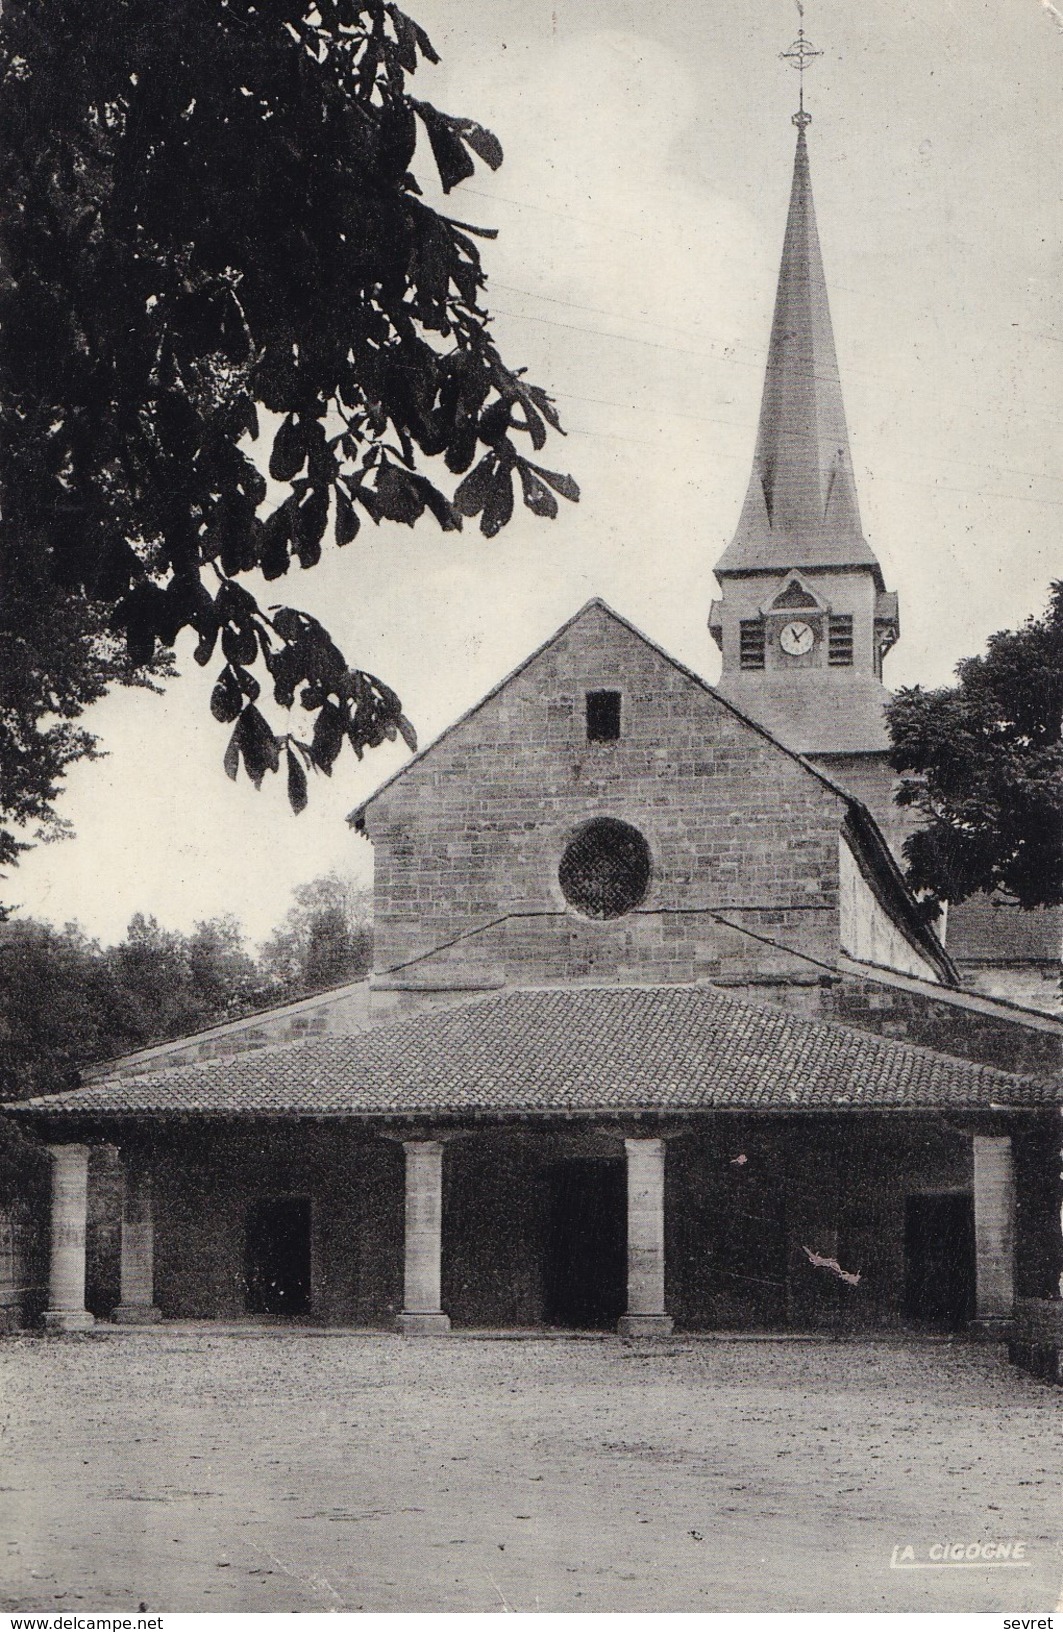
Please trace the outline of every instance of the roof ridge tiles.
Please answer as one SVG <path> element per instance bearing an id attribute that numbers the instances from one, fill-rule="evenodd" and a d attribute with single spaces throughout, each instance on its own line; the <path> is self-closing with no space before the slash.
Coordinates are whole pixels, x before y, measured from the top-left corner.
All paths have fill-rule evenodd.
<path id="1" fill-rule="evenodd" d="M 636 1104 L 649 1111 L 843 1106 L 986 1108 L 993 1104 L 1053 1104 L 1063 1098 L 1063 1086 L 950 1055 L 918 1044 L 738 997 L 705 983 L 683 985 L 513 988 L 450 1007 L 396 1019 L 357 1034 L 303 1040 L 148 1075 L 112 1080 L 8 1107 L 17 1114 L 50 1120 L 57 1116 L 184 1114 L 350 1115 L 355 1116 L 547 1113 L 569 1109 L 629 1112 Z"/>

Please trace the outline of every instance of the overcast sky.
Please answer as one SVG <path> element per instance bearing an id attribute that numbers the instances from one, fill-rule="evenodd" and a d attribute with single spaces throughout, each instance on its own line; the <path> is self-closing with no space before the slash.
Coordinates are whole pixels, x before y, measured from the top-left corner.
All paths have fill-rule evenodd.
<path id="1" fill-rule="evenodd" d="M 508 361 L 555 394 L 569 434 L 542 457 L 576 475 L 584 497 L 551 524 L 520 512 L 499 540 L 383 525 L 284 585 L 284 597 L 325 619 L 352 659 L 398 689 L 424 743 L 475 700 L 595 593 L 712 681 L 719 667 L 706 627 L 714 564 L 735 526 L 748 479 L 792 163 L 797 76 L 779 57 L 799 27 L 795 0 L 553 0 L 409 0 L 444 61 L 418 75 L 417 94 L 493 127 L 507 152 L 497 176 L 484 170 L 450 197 L 449 211 L 501 232 L 484 250 L 497 338 Z M 888 683 L 946 683 L 956 660 L 1045 605 L 1049 580 L 1062 575 L 1063 270 L 1063 31 L 1044 0 L 807 0 L 805 28 L 824 54 L 807 77 L 812 174 L 866 534 L 900 600 L 902 636 L 885 673 Z M 281 783 L 229 785 L 220 766 L 227 732 L 207 715 L 210 682 L 182 650 L 182 675 L 161 699 L 133 693 L 109 698 L 87 717 L 109 752 L 105 761 L 75 768 L 62 806 L 78 837 L 31 852 L 4 888 L 23 911 L 115 940 L 137 909 L 175 927 L 234 912 L 257 940 L 283 915 L 292 886 L 333 867 L 370 881 L 371 847 L 345 827 L 344 815 L 407 757 L 399 746 L 340 761 L 331 782 L 315 780 L 307 813 L 290 816 Z"/>

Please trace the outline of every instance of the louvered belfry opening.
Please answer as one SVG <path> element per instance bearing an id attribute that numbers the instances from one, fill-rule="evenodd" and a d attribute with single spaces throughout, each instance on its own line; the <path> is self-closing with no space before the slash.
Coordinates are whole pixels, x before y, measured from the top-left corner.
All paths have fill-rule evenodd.
<path id="1" fill-rule="evenodd" d="M 740 621 L 740 667 L 745 670 L 759 670 L 765 668 L 765 628 L 763 620 L 757 619 Z"/>
<path id="2" fill-rule="evenodd" d="M 853 636 L 853 617 L 849 615 L 831 615 L 829 621 L 829 635 L 828 662 L 831 667 L 851 666 L 853 662 L 854 643 Z"/>

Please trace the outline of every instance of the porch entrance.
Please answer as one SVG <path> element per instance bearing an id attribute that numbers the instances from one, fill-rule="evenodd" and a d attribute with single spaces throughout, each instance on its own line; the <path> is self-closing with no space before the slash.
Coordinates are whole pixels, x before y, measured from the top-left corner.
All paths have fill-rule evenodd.
<path id="1" fill-rule="evenodd" d="M 547 1324 L 589 1329 L 612 1328 L 626 1307 L 626 1174 L 623 1159 L 579 1159 L 559 1162 L 546 1169 L 548 1217 L 544 1311 Z"/>
<path id="2" fill-rule="evenodd" d="M 953 1330 L 962 1328 L 975 1314 L 975 1259 L 973 1201 L 964 1194 L 926 1194 L 906 1198 L 905 1233 L 905 1315 L 907 1319 Z"/>
<path id="3" fill-rule="evenodd" d="M 309 1313 L 311 1281 L 311 1205 L 308 1197 L 276 1196 L 256 1199 L 248 1209 L 246 1224 L 245 1266 L 246 1280 L 246 1306 L 248 1313 L 297 1316 Z"/>

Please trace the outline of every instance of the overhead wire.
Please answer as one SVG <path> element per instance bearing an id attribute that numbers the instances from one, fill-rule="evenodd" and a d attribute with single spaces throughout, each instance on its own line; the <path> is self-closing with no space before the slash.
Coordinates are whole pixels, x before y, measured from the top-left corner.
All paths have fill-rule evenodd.
<path id="1" fill-rule="evenodd" d="M 756 362 L 733 355 L 733 345 L 720 346 L 713 352 L 700 352 L 666 343 L 565 322 L 529 313 L 509 312 L 495 307 L 493 316 L 523 321 L 695 358 L 715 357 L 719 361 L 759 370 L 764 368 L 763 356 Z M 880 470 L 866 473 L 874 480 L 936 492 L 970 493 L 987 498 L 1060 507 L 1063 500 L 1028 494 L 1001 493 L 983 489 L 974 490 L 937 483 L 924 483 L 905 478 L 883 476 Z M 1033 481 L 1063 482 L 1063 475 L 996 465 L 985 461 L 969 461 L 946 455 L 926 455 L 912 449 L 912 457 L 928 462 L 982 470 Z M 669 417 L 722 425 L 745 431 L 755 430 L 748 422 L 672 409 L 655 408 L 654 412 Z M 646 405 L 621 402 L 615 399 L 589 397 L 561 390 L 563 398 L 646 414 Z M 607 315 L 602 308 L 591 308 L 507 286 L 513 292 L 578 310 L 597 311 Z M 639 438 L 582 428 L 577 433 L 614 440 L 638 442 Z M 828 376 L 796 370 L 797 376 L 827 380 Z M 852 370 L 869 378 L 882 380 L 882 376 L 865 371 Z M 640 318 L 628 318 L 623 314 L 615 314 L 619 321 L 647 321 Z M 721 454 L 721 457 L 738 459 L 737 455 Z"/>

